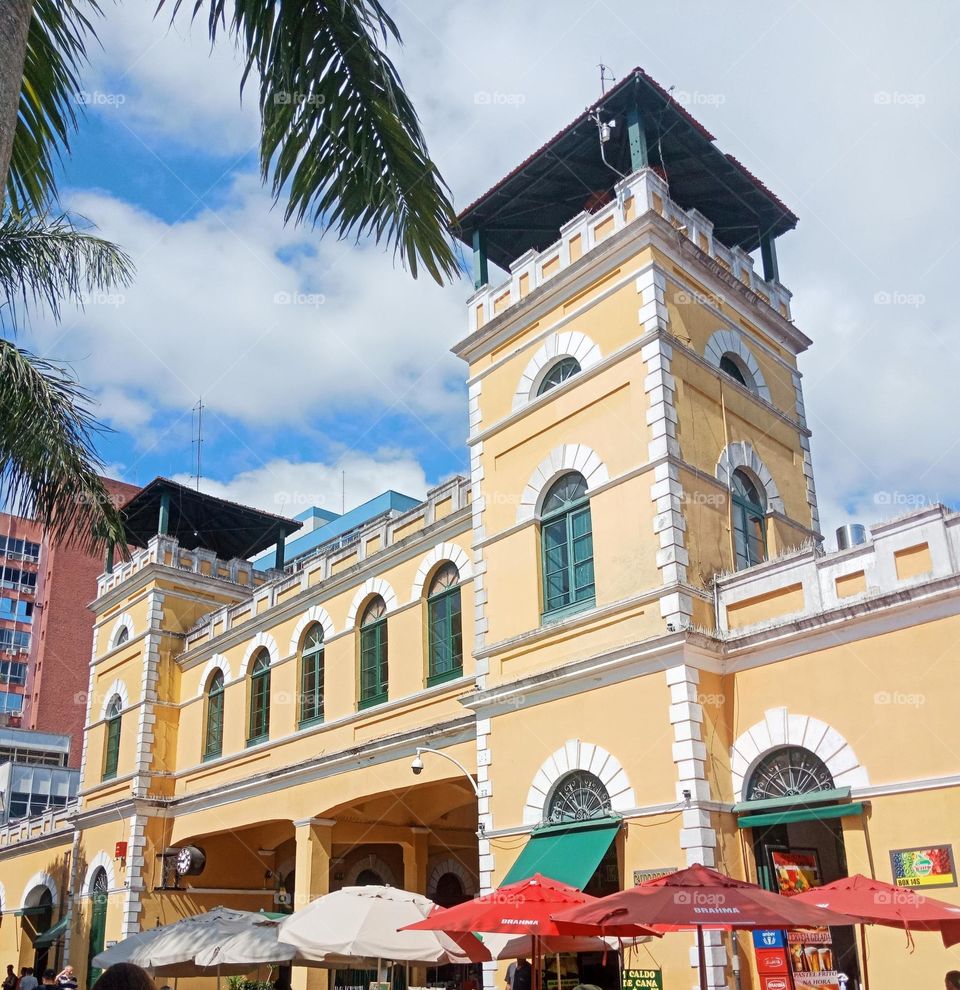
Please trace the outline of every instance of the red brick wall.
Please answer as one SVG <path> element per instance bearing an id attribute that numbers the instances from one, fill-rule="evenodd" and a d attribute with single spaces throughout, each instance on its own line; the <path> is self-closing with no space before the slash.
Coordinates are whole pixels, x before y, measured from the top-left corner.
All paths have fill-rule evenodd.
<path id="1" fill-rule="evenodd" d="M 41 574 L 39 578 L 28 690 L 29 694 L 23 727 L 72 735 L 69 766 L 79 767 L 81 754 L 92 642 L 93 617 L 89 607 L 96 596 L 97 578 L 103 570 L 103 556 L 87 554 L 70 544 L 45 542 L 41 554 Z M 134 495 L 139 488 L 105 478 L 108 488 L 121 504 Z"/>

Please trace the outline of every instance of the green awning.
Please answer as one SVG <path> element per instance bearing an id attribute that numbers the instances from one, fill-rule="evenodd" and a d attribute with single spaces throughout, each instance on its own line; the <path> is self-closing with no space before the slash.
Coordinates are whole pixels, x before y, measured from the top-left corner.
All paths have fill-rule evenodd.
<path id="1" fill-rule="evenodd" d="M 796 795 L 792 795 L 776 798 L 740 802 L 735 804 L 732 810 L 739 814 L 755 814 L 763 812 L 796 809 L 812 805 L 825 804 L 835 804 L 849 799 L 851 795 L 851 787 L 842 787 L 808 792 Z"/>
<path id="2" fill-rule="evenodd" d="M 50 905 L 39 905 L 35 906 L 18 908 L 11 912 L 13 916 L 21 917 L 22 916 L 32 916 L 42 914 L 50 910 Z"/>
<path id="3" fill-rule="evenodd" d="M 608 817 L 587 822 L 547 826 L 533 833 L 504 879 L 503 884 L 518 882 L 539 873 L 580 889 L 588 883 L 613 841 L 621 825 L 621 820 Z"/>
<path id="4" fill-rule="evenodd" d="M 861 801 L 856 803 L 827 806 L 818 806 L 751 815 L 745 815 L 738 818 L 738 827 L 742 828 L 753 827 L 762 827 L 808 821 L 821 821 L 841 818 L 851 816 L 859 816 L 863 814 L 864 805 Z"/>
<path id="5" fill-rule="evenodd" d="M 65 916 L 53 926 L 36 937 L 33 942 L 34 947 L 38 949 L 52 947 L 59 938 L 66 933 L 69 925 L 69 916 Z"/>

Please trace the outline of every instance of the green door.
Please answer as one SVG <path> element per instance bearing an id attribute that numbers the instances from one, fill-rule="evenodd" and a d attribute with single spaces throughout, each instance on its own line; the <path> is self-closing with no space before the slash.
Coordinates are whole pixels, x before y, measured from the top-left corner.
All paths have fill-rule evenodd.
<path id="1" fill-rule="evenodd" d="M 89 942 L 87 987 L 91 987 L 101 974 L 102 970 L 93 966 L 92 961 L 104 948 L 108 893 L 108 878 L 105 870 L 101 867 L 96 872 L 91 882 L 92 910 Z"/>

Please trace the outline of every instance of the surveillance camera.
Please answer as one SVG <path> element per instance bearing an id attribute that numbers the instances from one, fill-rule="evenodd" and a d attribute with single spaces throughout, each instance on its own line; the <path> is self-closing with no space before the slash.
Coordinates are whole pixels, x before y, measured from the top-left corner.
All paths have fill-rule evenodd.
<path id="1" fill-rule="evenodd" d="M 421 758 L 418 754 L 414 759 L 411 764 L 411 769 L 414 775 L 420 775 L 423 770 L 423 762 Z"/>

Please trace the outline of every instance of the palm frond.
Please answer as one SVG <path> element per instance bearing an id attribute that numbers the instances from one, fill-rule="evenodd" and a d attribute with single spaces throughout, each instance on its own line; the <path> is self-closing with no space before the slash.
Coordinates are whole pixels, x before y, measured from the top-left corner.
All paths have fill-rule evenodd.
<path id="1" fill-rule="evenodd" d="M 46 303 L 55 317 L 59 318 L 61 303 L 67 299 L 82 303 L 85 293 L 106 290 L 113 286 L 130 284 L 134 271 L 131 259 L 117 246 L 106 240 L 78 230 L 66 215 L 50 218 L 9 214 L 0 218 L 0 296 L 12 309 L 19 303 Z"/>
<path id="2" fill-rule="evenodd" d="M 86 42 L 95 35 L 90 17 L 101 13 L 97 0 L 34 0 L 32 19 L 29 27 L 22 85 L 9 169 L 6 179 L 6 193 L 10 210 L 14 212 L 42 212 L 55 194 L 56 166 L 62 154 L 69 150 L 69 138 L 77 123 L 77 103 L 80 92 L 79 71 L 86 61 Z"/>
<path id="3" fill-rule="evenodd" d="M 229 30 L 238 38 L 248 59 L 242 87 L 253 69 L 260 77 L 259 101 L 262 118 L 261 171 L 277 199 L 288 188 L 285 218 L 311 222 L 336 230 L 340 236 L 368 236 L 391 245 L 415 277 L 421 264 L 438 283 L 459 271 L 448 235 L 455 218 L 446 185 L 429 155 L 417 114 L 383 45 L 400 39 L 397 28 L 378 0 L 234 0 Z M 205 8 L 211 41 L 226 27 L 226 0 L 159 0 L 157 9 L 172 3 L 174 17 L 185 2 L 192 2 L 194 18 Z"/>
<path id="4" fill-rule="evenodd" d="M 7 510 L 37 519 L 56 540 L 69 540 L 91 551 L 107 545 L 126 546 L 122 515 L 97 472 L 103 467 L 96 454 L 93 439 L 100 429 L 91 413 L 87 394 L 63 366 L 32 356 L 5 339 L 0 339 L 0 488 Z"/>

